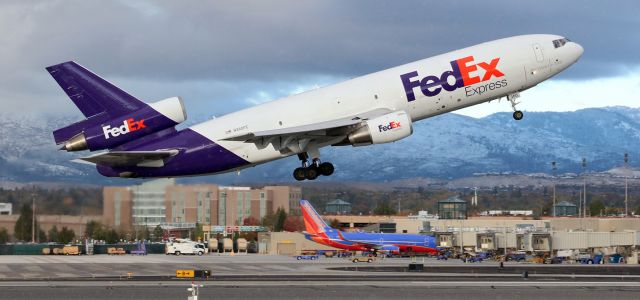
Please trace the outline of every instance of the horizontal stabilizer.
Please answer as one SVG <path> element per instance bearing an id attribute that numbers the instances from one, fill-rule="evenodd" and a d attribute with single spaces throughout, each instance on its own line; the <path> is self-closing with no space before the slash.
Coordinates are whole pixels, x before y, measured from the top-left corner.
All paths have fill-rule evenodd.
<path id="1" fill-rule="evenodd" d="M 80 160 L 100 165 L 115 167 L 131 167 L 135 166 L 144 167 L 160 167 L 164 166 L 164 160 L 179 153 L 179 150 L 165 150 L 163 151 L 118 151 L 104 152 L 86 157 L 78 158 Z"/>

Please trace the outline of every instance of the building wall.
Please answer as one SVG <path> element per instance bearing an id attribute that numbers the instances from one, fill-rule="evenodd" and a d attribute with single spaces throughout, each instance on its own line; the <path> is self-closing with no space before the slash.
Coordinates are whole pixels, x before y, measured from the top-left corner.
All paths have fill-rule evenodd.
<path id="1" fill-rule="evenodd" d="M 618 232 L 628 230 L 640 231 L 640 218 L 545 218 L 541 220 L 537 220 L 518 217 L 475 217 L 464 220 L 450 220 L 438 219 L 424 220 L 404 217 L 386 216 L 353 216 L 331 215 L 322 217 L 326 220 L 336 219 L 341 223 L 349 224 L 351 228 L 356 223 L 369 223 L 369 224 L 392 221 L 396 223 L 397 232 L 402 233 L 404 229 L 409 233 L 419 233 L 424 226 L 424 222 L 428 222 L 432 231 L 441 232 L 456 231 L 463 227 L 473 231 L 492 230 L 500 231 L 505 227 L 511 230 L 516 230 L 519 225 L 524 225 L 528 224 L 536 228 L 551 231 L 578 231 L 611 232 Z"/>
<path id="2" fill-rule="evenodd" d="M 220 201 L 219 204 L 219 215 L 217 223 L 212 223 L 212 225 L 220 225 L 231 226 L 242 225 L 245 219 L 252 215 L 251 206 L 251 202 L 255 192 L 246 187 L 226 187 L 220 189 L 219 194 Z"/>
<path id="3" fill-rule="evenodd" d="M 47 232 L 55 225 L 59 231 L 63 226 L 73 230 L 76 235 L 76 238 L 80 238 L 84 233 L 87 221 L 95 221 L 102 222 L 102 216 L 98 215 L 72 216 L 64 215 L 36 215 L 36 218 L 39 225 L 39 228 Z M 14 231 L 15 224 L 19 217 L 19 215 L 0 215 L 0 228 L 6 228 L 10 235 L 14 235 L 15 229 Z"/>
<path id="4" fill-rule="evenodd" d="M 143 226 L 154 227 L 166 221 L 166 208 L 165 197 L 167 187 L 175 185 L 175 179 L 157 179 L 155 180 L 147 181 L 140 185 L 132 186 L 128 188 L 132 191 L 132 226 Z"/>
<path id="5" fill-rule="evenodd" d="M 459 202 L 440 201 L 438 204 L 438 214 L 441 219 L 467 219 L 467 204 L 464 202 Z"/>
<path id="6" fill-rule="evenodd" d="M 279 243 L 295 244 L 295 254 L 299 254 L 303 250 L 338 250 L 335 248 L 331 247 L 314 242 L 306 239 L 302 233 L 292 232 L 269 232 L 265 233 L 259 233 L 258 238 L 259 248 L 259 252 L 263 254 L 278 254 L 277 249 Z"/>
<path id="7" fill-rule="evenodd" d="M 12 215 L 12 203 L 0 203 L 0 215 Z"/>
<path id="8" fill-rule="evenodd" d="M 167 186 L 165 195 L 166 219 L 166 223 L 180 223 L 184 222 L 189 223 L 217 224 L 218 214 L 218 204 L 219 188 L 217 185 L 206 184 L 202 185 L 177 185 Z"/>
<path id="9" fill-rule="evenodd" d="M 635 230 L 640 231 L 640 218 L 553 218 L 549 219 L 553 230 L 562 231 L 576 230 L 607 231 L 612 231 Z"/>
<path id="10" fill-rule="evenodd" d="M 274 213 L 277 208 L 281 207 L 290 214 L 300 215 L 299 202 L 301 198 L 301 191 L 300 187 L 278 186 L 268 186 L 262 189 L 253 189 L 246 187 L 222 187 L 212 184 L 190 185 L 175 185 L 175 181 L 165 179 L 150 181 L 138 186 L 126 187 L 104 187 L 103 192 L 104 201 L 103 214 L 105 222 L 108 226 L 131 230 L 135 226 L 145 226 L 153 227 L 161 223 L 195 223 L 230 226 L 243 225 L 245 218 L 252 217 L 259 221 L 268 214 Z"/>
<path id="11" fill-rule="evenodd" d="M 103 214 L 102 218 L 105 225 L 112 228 L 126 230 L 130 230 L 132 227 L 132 194 L 129 188 L 125 187 L 103 187 Z"/>
<path id="12" fill-rule="evenodd" d="M 302 198 L 301 191 L 301 187 L 287 186 L 265 186 L 264 190 L 272 192 L 273 200 L 273 210 L 275 211 L 280 207 L 284 209 L 287 214 L 301 215 L 299 203 Z"/>

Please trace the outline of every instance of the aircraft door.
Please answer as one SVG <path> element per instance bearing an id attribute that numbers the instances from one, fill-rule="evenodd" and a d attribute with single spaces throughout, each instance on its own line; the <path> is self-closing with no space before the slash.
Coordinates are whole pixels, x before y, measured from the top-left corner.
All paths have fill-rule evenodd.
<path id="1" fill-rule="evenodd" d="M 545 60 L 544 53 L 544 48 L 538 43 L 532 44 L 532 49 L 536 60 L 528 64 L 525 68 L 525 78 L 528 86 L 532 86 L 541 82 L 546 79 L 551 75 L 549 61 Z"/>
<path id="2" fill-rule="evenodd" d="M 541 46 L 539 46 L 541 45 L 536 43 L 531 46 L 533 46 L 534 54 L 535 52 L 536 61 L 540 63 L 544 61 L 544 58 Z"/>

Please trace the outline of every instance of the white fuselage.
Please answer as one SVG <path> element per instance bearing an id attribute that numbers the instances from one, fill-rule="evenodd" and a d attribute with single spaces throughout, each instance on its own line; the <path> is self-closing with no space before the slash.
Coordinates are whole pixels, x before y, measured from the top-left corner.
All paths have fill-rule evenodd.
<path id="1" fill-rule="evenodd" d="M 523 35 L 488 42 L 388 69 L 329 86 L 294 95 L 225 115 L 191 127 L 193 131 L 199 133 L 254 165 L 294 154 L 281 152 L 272 145 L 262 148 L 253 143 L 221 140 L 231 136 L 252 132 L 280 129 L 333 120 L 381 108 L 393 111 L 406 111 L 413 122 L 513 94 L 532 87 L 567 68 L 579 58 L 583 50 L 578 44 L 570 42 L 556 49 L 552 41 L 563 38 L 555 35 Z M 423 87 L 419 86 L 410 89 L 416 100 L 410 100 L 401 76 L 415 83 L 431 75 L 441 78 L 444 72 L 452 71 L 452 60 L 465 67 L 465 86 L 448 91 L 433 80 L 424 79 Z M 449 86 L 454 84 L 456 77 L 450 75 L 447 80 Z M 409 76 L 413 72 L 417 72 L 417 76 Z M 439 87 L 440 92 L 434 95 Z"/>

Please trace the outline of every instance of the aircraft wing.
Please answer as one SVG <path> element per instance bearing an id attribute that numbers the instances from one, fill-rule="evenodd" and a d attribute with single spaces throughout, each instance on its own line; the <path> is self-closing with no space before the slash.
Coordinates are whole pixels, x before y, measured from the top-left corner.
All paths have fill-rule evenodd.
<path id="1" fill-rule="evenodd" d="M 270 139 L 277 138 L 283 138 L 287 139 L 298 138 L 320 138 L 324 137 L 328 138 L 342 136 L 346 135 L 351 132 L 350 129 L 355 130 L 360 123 L 364 120 L 384 115 L 393 111 L 386 108 L 378 108 L 373 110 L 338 119 L 315 123 L 272 130 L 259 131 L 241 134 L 224 138 L 221 140 L 234 141 L 238 141 L 260 143 L 264 143 Z"/>
<path id="2" fill-rule="evenodd" d="M 164 160 L 179 153 L 178 150 L 162 150 L 160 151 L 113 151 L 100 153 L 86 157 L 78 158 L 82 162 L 86 162 L 114 167 L 128 167 L 132 166 L 149 167 L 160 167 L 164 166 Z"/>
<path id="3" fill-rule="evenodd" d="M 338 231 L 338 235 L 341 240 L 354 243 L 356 245 L 366 248 L 379 250 L 383 250 L 383 248 L 387 246 L 386 245 L 381 243 L 371 243 L 359 241 L 350 240 L 345 238 L 341 231 Z"/>

